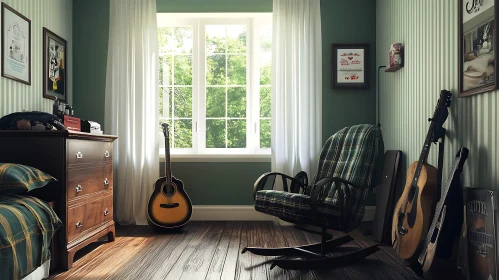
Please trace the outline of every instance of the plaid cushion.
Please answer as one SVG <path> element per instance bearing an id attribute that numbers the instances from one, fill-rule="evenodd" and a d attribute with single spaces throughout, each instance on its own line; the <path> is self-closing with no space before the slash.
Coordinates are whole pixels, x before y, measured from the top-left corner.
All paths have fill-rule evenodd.
<path id="1" fill-rule="evenodd" d="M 307 195 L 280 191 L 268 190 L 257 191 L 255 205 L 255 209 L 260 212 L 279 217 L 284 220 L 300 224 L 306 223 L 310 223 L 311 219 L 313 216 L 310 205 L 310 197 Z M 319 202 L 317 211 L 320 218 L 325 226 L 337 228 L 342 224 L 342 209 L 337 204 L 332 203 L 331 199 L 326 199 L 323 201 Z M 354 228 L 362 219 L 364 212 L 359 215 L 354 215 L 348 222 L 347 228 L 348 227 Z"/>
<path id="2" fill-rule="evenodd" d="M 312 218 L 331 228 L 346 230 L 354 229 L 363 218 L 365 210 L 364 202 L 368 192 L 368 188 L 374 184 L 382 165 L 382 158 L 384 149 L 381 131 L 377 126 L 364 124 L 344 128 L 336 133 L 327 140 L 320 155 L 318 170 L 313 179 L 311 185 L 307 187 L 303 194 L 298 194 L 269 190 L 258 191 L 256 195 L 255 207 L 258 211 L 279 217 L 285 220 L 297 223 L 308 223 Z M 326 186 L 320 196 L 318 207 L 318 217 L 313 217 L 311 212 L 309 195 L 314 185 L 319 181 L 328 177 L 339 177 L 351 182 L 363 189 L 348 186 L 348 190 L 344 185 L 332 185 Z M 342 205 L 346 204 L 346 198 L 351 200 L 350 209 L 345 209 Z"/>
<path id="3" fill-rule="evenodd" d="M 55 178 L 37 169 L 32 167 L 19 164 L 7 163 L 0 163 L 0 194 L 4 194 L 8 193 L 17 194 L 24 193 L 44 186 L 51 182 L 56 180 Z"/>

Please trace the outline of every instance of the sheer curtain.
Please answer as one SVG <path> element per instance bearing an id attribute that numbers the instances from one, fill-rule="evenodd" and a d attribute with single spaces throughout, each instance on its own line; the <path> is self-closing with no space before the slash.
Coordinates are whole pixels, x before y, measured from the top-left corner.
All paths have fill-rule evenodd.
<path id="1" fill-rule="evenodd" d="M 273 67 L 272 90 L 272 170 L 283 173 L 293 175 L 302 170 L 307 172 L 311 178 L 314 174 L 318 158 L 322 145 L 322 52 L 320 0 L 273 0 Z"/>
<path id="2" fill-rule="evenodd" d="M 119 137 L 115 145 L 114 161 L 115 165 L 114 187 L 115 197 L 115 214 L 118 222 L 122 224 L 147 224 L 146 211 L 149 197 L 152 193 L 155 180 L 159 177 L 158 112 L 158 48 L 156 14 L 156 0 L 110 0 L 110 24 L 106 84 L 106 102 L 105 127 L 108 132 Z"/>

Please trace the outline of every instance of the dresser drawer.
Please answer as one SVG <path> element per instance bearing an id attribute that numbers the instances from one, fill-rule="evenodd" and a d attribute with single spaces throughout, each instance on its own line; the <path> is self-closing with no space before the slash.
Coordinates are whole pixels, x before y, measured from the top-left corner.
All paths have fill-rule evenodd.
<path id="1" fill-rule="evenodd" d="M 93 141 L 74 139 L 67 139 L 67 161 L 68 165 L 103 162 L 112 160 L 113 152 L 113 143 L 109 142 Z"/>
<path id="2" fill-rule="evenodd" d="M 92 167 L 84 168 L 68 169 L 67 198 L 69 201 L 76 198 L 84 196 L 88 194 L 94 193 L 105 190 L 112 189 L 113 185 L 113 165 L 110 163 L 103 163 Z"/>
<path id="3" fill-rule="evenodd" d="M 68 235 L 67 233 L 68 243 L 75 239 L 81 234 L 87 230 L 104 222 L 112 220 L 113 216 L 113 198 L 112 193 L 108 193 L 107 195 L 95 200 L 90 201 L 84 204 L 81 204 L 75 207 L 68 209 L 68 222 L 67 227 Z"/>

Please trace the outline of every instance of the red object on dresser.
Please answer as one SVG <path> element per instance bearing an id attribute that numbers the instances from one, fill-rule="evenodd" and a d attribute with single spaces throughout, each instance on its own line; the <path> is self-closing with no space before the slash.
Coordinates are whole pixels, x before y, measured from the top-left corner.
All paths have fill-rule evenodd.
<path id="1" fill-rule="evenodd" d="M 67 129 L 68 130 L 81 132 L 81 122 L 80 118 L 64 115 L 64 125 Z"/>

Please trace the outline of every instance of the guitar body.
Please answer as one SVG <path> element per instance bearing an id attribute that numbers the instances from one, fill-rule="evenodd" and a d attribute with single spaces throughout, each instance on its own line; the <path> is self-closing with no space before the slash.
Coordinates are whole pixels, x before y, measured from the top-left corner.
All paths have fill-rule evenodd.
<path id="1" fill-rule="evenodd" d="M 417 183 L 418 189 L 415 201 L 407 207 L 415 210 L 415 218 L 413 223 L 411 220 L 411 213 L 405 216 L 404 220 L 399 221 L 399 215 L 409 196 L 412 181 L 414 177 L 418 162 L 416 161 L 411 164 L 408 170 L 406 180 L 406 185 L 402 194 L 395 207 L 392 228 L 392 243 L 394 248 L 402 259 L 410 259 L 416 255 L 422 237 L 426 236 L 430 224 L 432 220 L 432 209 L 437 188 L 437 169 L 427 163 L 423 164 Z M 406 234 L 400 234 L 397 228 L 400 223 L 408 230 Z"/>
<path id="2" fill-rule="evenodd" d="M 167 187 L 167 178 L 163 177 L 158 179 L 155 184 L 155 189 L 148 203 L 148 220 L 155 226 L 168 229 L 180 227 L 186 224 L 190 220 L 192 213 L 192 203 L 189 197 L 183 187 L 183 182 L 172 176 L 172 185 Z"/>

